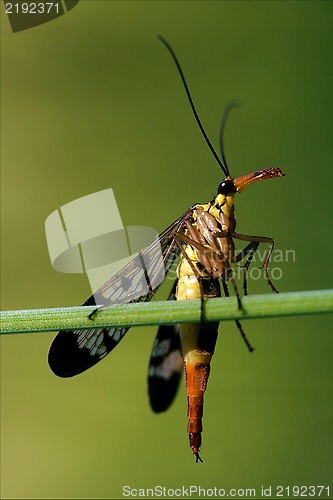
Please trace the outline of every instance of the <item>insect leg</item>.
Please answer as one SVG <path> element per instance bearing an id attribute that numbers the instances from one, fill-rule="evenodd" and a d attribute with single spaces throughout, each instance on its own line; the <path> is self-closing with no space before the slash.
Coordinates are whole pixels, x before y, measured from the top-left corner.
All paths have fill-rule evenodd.
<path id="1" fill-rule="evenodd" d="M 251 345 L 247 337 L 239 320 L 235 320 L 236 325 L 247 347 L 250 352 L 252 352 L 255 350 L 254 349 Z M 228 297 L 230 296 L 227 284 L 225 280 L 223 278 L 222 280 L 222 284 L 225 296 Z"/>
<path id="2" fill-rule="evenodd" d="M 93 320 L 93 318 L 97 312 L 101 310 L 107 306 L 100 305 L 98 306 L 88 315 L 88 319 Z"/>
<path id="3" fill-rule="evenodd" d="M 268 265 L 272 252 L 274 248 L 274 241 L 271 237 L 257 236 L 251 236 L 238 233 L 234 233 L 232 238 L 238 239 L 244 241 L 249 241 L 255 243 L 268 243 L 269 247 L 266 254 L 263 266 L 264 274 L 266 280 L 268 284 L 275 293 L 278 293 L 278 291 L 273 284 L 269 276 L 268 271 Z"/>
<path id="4" fill-rule="evenodd" d="M 249 255 L 245 263 L 242 267 L 243 267 L 244 276 L 243 283 L 243 287 L 244 295 L 247 295 L 247 280 L 248 270 L 253 258 L 256 251 L 259 245 L 259 242 L 250 242 L 243 250 L 238 253 L 233 262 L 237 263 L 245 258 L 248 253 Z"/>

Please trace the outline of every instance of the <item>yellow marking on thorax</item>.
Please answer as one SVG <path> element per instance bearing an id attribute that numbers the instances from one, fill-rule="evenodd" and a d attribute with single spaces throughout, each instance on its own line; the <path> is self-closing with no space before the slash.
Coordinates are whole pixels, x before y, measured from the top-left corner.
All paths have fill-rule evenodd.
<path id="1" fill-rule="evenodd" d="M 228 217 L 229 217 L 233 209 L 234 205 L 234 193 L 230 193 L 232 194 L 226 195 L 218 194 L 215 198 L 211 208 L 209 211 L 214 217 L 218 219 L 219 214 L 220 210 Z"/>
<path id="2" fill-rule="evenodd" d="M 225 216 L 229 217 L 233 210 L 234 206 L 234 194 L 236 193 L 232 193 L 228 195 L 218 194 L 212 203 L 204 204 L 199 204 L 196 206 L 204 211 L 208 212 L 218 221 L 220 221 L 220 212 L 222 211 Z M 193 214 L 195 220 L 196 216 L 195 210 Z"/>

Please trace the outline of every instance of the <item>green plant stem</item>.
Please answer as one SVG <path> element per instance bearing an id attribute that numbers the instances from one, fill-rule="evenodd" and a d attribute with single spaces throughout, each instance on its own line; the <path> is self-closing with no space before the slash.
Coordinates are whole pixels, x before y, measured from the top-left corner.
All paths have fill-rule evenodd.
<path id="1" fill-rule="evenodd" d="M 4 334 L 67 330 L 86 329 L 101 327 L 124 327 L 195 322 L 201 321 L 201 303 L 199 299 L 189 301 L 173 301 L 126 304 L 117 305 L 101 310 L 89 320 L 88 315 L 95 309 L 93 306 L 11 311 L 1 311 L 0 333 Z M 321 291 L 311 291 L 247 296 L 242 299 L 243 310 L 238 310 L 236 298 L 208 299 L 204 301 L 203 315 L 204 321 L 218 321 L 288 316 L 294 315 L 328 313 L 333 311 L 333 290 L 323 290 Z"/>

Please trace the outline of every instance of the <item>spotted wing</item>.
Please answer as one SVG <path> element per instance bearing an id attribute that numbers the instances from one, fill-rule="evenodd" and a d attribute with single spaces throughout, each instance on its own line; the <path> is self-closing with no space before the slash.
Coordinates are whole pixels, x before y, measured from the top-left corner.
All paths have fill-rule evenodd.
<path id="1" fill-rule="evenodd" d="M 179 254 L 179 248 L 174 241 L 174 234 L 182 228 L 183 221 L 192 213 L 190 208 L 186 213 L 167 228 L 159 237 L 154 240 L 123 268 L 98 289 L 96 293 L 87 299 L 83 305 L 100 305 L 104 307 L 121 303 L 128 303 L 149 301 L 164 279 L 166 274 Z M 50 347 L 48 358 L 50 368 L 58 377 L 70 377 L 81 373 L 94 365 L 112 351 L 127 332 L 128 328 L 104 328 L 84 329 L 73 331 L 63 331 L 58 333 Z"/>
<path id="2" fill-rule="evenodd" d="M 172 403 L 177 392 L 184 364 L 183 356 L 181 351 L 180 332 L 179 325 L 161 325 L 158 330 L 152 351 L 149 364 L 148 381 L 148 387 L 149 399 L 152 410 L 157 413 L 167 410 Z M 175 300 L 177 280 L 167 300 Z"/>

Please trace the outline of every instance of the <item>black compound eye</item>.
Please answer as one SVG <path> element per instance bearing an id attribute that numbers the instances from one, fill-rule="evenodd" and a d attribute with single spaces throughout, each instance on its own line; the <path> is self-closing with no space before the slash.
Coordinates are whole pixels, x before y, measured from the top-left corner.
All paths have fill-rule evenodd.
<path id="1" fill-rule="evenodd" d="M 236 192 L 236 189 L 233 181 L 231 180 L 225 179 L 218 184 L 217 193 L 218 194 L 227 195 Z"/>

